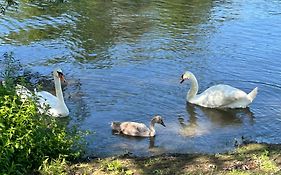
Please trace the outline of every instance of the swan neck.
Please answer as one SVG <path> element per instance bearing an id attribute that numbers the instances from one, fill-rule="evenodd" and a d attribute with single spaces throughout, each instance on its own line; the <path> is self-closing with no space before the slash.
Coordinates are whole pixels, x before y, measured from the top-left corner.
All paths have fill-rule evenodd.
<path id="1" fill-rule="evenodd" d="M 187 99 L 188 101 L 195 97 L 198 92 L 198 83 L 196 78 L 193 74 L 190 79 L 191 83 L 191 87 L 187 94 Z"/>
<path id="2" fill-rule="evenodd" d="M 154 135 L 155 137 L 155 129 L 154 128 L 155 122 L 153 119 L 150 124 L 149 130 L 150 129 L 149 135 L 153 137 Z"/>
<path id="3" fill-rule="evenodd" d="M 54 76 L 55 85 L 56 97 L 58 98 L 59 102 L 65 103 L 64 102 L 64 100 L 62 91 L 60 79 L 58 77 Z"/>

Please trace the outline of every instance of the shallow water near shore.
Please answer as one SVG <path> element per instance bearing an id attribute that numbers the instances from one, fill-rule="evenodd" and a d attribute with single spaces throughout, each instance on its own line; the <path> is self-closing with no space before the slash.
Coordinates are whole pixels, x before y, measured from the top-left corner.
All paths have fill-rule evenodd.
<path id="1" fill-rule="evenodd" d="M 95 133 L 87 137 L 89 144 L 87 155 L 106 156 L 128 153 L 145 156 L 166 153 L 210 153 L 223 152 L 233 149 L 235 141 L 243 137 L 258 142 L 281 143 L 281 65 L 280 60 L 281 52 L 281 3 L 277 1 L 213 1 L 209 0 L 197 1 L 130 1 L 105 1 L 81 0 L 55 4 L 38 2 L 26 3 L 20 2 L 18 8 L 10 8 L 5 15 L 0 16 L 0 55 L 11 51 L 14 57 L 20 61 L 24 68 L 51 78 L 52 68 L 59 67 L 64 71 L 68 84 L 64 89 L 65 101 L 70 110 L 70 125 L 77 124 L 80 128 L 90 130 Z M 220 83 L 228 84 L 241 89 L 248 93 L 255 87 L 259 87 L 259 93 L 249 108 L 236 110 L 213 110 L 187 104 L 185 100 L 186 94 L 190 86 L 187 82 L 179 84 L 180 75 L 187 70 L 192 71 L 198 79 L 200 92 L 213 85 Z M 163 115 L 166 126 L 156 125 L 157 136 L 153 138 L 135 138 L 113 134 L 110 127 L 111 121 L 134 121 L 148 124 L 154 114 Z"/>

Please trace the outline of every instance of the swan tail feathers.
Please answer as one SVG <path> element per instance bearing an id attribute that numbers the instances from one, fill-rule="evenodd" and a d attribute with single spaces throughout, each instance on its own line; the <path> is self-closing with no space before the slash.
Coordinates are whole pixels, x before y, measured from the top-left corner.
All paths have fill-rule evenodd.
<path id="1" fill-rule="evenodd" d="M 112 122 L 111 125 L 112 130 L 116 131 L 121 132 L 121 126 L 120 128 L 121 122 Z"/>
<path id="2" fill-rule="evenodd" d="M 253 101 L 255 98 L 258 92 L 258 87 L 255 88 L 247 95 L 250 100 Z"/>

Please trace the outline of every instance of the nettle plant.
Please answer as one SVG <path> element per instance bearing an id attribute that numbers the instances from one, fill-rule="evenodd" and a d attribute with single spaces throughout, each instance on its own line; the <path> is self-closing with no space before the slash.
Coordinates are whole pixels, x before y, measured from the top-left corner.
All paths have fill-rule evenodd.
<path id="1" fill-rule="evenodd" d="M 69 160 L 77 158 L 82 154 L 84 146 L 84 140 L 83 140 L 85 133 L 81 132 L 74 128 L 67 128 L 66 124 L 58 119 L 43 114 L 39 114 L 34 100 L 29 99 L 22 102 L 15 92 L 15 87 L 10 84 L 8 86 L 1 84 L 0 87 L 0 168 L 0 174 L 25 174 L 36 171 L 41 166 L 44 161 L 45 165 L 47 160 L 51 161 L 62 157 L 62 156 Z M 5 77 L 5 82 L 14 82 L 7 79 L 10 77 Z"/>

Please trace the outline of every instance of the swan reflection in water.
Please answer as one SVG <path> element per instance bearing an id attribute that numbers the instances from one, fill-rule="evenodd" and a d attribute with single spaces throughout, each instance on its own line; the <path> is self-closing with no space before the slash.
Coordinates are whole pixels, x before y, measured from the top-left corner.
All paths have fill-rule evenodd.
<path id="1" fill-rule="evenodd" d="M 249 120 L 249 123 L 252 125 L 254 121 L 253 119 L 254 117 L 253 113 L 251 112 L 249 108 L 241 109 L 215 109 L 207 108 L 196 105 L 189 103 L 187 103 L 186 108 L 188 115 L 189 113 L 189 118 L 188 122 L 185 122 L 183 117 L 178 117 L 179 124 L 181 127 L 180 131 L 180 135 L 192 137 L 199 136 L 210 133 L 213 129 L 229 127 L 236 127 L 242 125 L 245 120 Z"/>
<path id="2" fill-rule="evenodd" d="M 117 148 L 121 148 L 124 152 L 128 153 L 132 153 L 133 152 L 137 154 L 138 153 L 136 152 L 145 150 L 146 153 L 146 151 L 153 155 L 156 155 L 165 153 L 167 151 L 165 148 L 165 147 L 157 145 L 156 142 L 156 137 L 158 136 L 152 137 L 134 137 L 126 135 L 121 134 L 120 137 L 126 139 L 121 143 L 116 143 L 113 147 Z M 112 135 L 116 135 L 116 131 L 112 131 Z M 143 144 L 143 142 L 146 142 L 146 144 Z M 138 151 L 136 151 L 137 149 Z"/>

